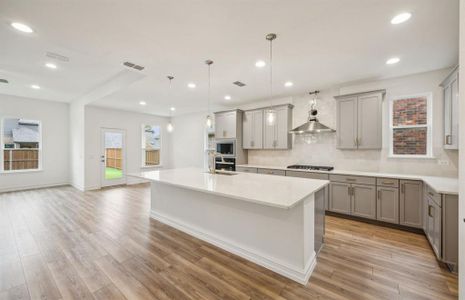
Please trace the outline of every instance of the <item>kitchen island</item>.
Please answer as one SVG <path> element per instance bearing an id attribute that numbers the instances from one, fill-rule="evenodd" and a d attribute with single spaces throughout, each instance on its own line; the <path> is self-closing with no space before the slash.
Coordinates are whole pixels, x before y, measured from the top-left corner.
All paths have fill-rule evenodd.
<path id="1" fill-rule="evenodd" d="M 240 173 L 211 174 L 196 168 L 187 168 L 145 172 L 130 175 L 151 181 L 151 217 L 157 220 L 276 272 L 302 284 L 307 282 L 316 264 L 315 241 L 315 200 L 322 198 L 324 204 L 325 190 L 330 181 Z"/>

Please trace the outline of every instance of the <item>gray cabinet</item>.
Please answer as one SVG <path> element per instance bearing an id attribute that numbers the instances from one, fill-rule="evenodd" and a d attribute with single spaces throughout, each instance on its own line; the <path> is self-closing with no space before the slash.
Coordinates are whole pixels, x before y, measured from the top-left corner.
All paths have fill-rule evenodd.
<path id="1" fill-rule="evenodd" d="M 263 149 L 263 120 L 264 112 L 261 108 L 260 110 L 245 111 L 243 118 L 243 149 Z"/>
<path id="2" fill-rule="evenodd" d="M 377 186 L 377 210 L 376 219 L 380 221 L 392 223 L 399 224 L 399 192 L 398 188 L 389 187 L 381 186 Z M 388 180 L 386 183 L 394 185 L 397 183 L 393 180 Z"/>
<path id="3" fill-rule="evenodd" d="M 242 123 L 242 119 L 240 111 L 236 110 L 232 111 L 219 112 L 215 113 L 215 138 L 237 138 L 237 129 L 241 127 L 238 125 Z"/>
<path id="4" fill-rule="evenodd" d="M 427 220 L 425 220 L 426 224 L 426 235 L 431 245 L 434 252 L 439 259 L 442 255 L 441 250 L 442 252 L 442 238 L 441 223 L 442 213 L 441 208 L 431 197 L 427 197 L 428 204 L 427 211 Z"/>
<path id="5" fill-rule="evenodd" d="M 442 226 L 441 230 L 442 234 L 442 260 L 446 263 L 451 264 L 456 268 L 458 261 L 458 252 L 459 248 L 458 243 L 458 230 L 459 226 L 458 203 L 458 195 L 442 195 L 443 199 L 442 206 Z"/>
<path id="6" fill-rule="evenodd" d="M 351 185 L 346 183 L 334 182 L 330 182 L 330 193 L 329 210 L 335 212 L 345 214 L 351 214 Z"/>
<path id="7" fill-rule="evenodd" d="M 272 169 L 259 168 L 258 170 L 257 168 L 257 173 L 262 174 L 274 175 L 285 176 L 286 174 L 284 170 Z"/>
<path id="8" fill-rule="evenodd" d="M 459 102 L 459 78 L 458 67 L 453 70 L 453 71 L 441 84 L 444 90 L 444 148 L 447 149 L 458 150 L 459 136 L 459 123 L 458 116 L 459 108 L 458 110 Z"/>
<path id="9" fill-rule="evenodd" d="M 276 119 L 275 124 L 271 126 L 267 124 L 265 118 L 263 118 L 263 149 L 290 149 L 292 144 L 291 141 L 291 135 L 289 131 L 292 125 L 292 110 L 293 106 L 289 105 L 282 106 L 277 106 L 273 108 L 276 112 Z"/>
<path id="10" fill-rule="evenodd" d="M 382 102 L 385 91 L 379 90 L 365 93 L 336 96 L 337 104 L 337 147 L 340 149 L 382 149 Z"/>
<path id="11" fill-rule="evenodd" d="M 257 168 L 249 167 L 243 167 L 237 166 L 236 169 L 237 172 L 252 173 L 256 173 L 258 172 Z"/>
<path id="12" fill-rule="evenodd" d="M 372 219 L 376 219 L 376 186 L 361 185 L 357 185 L 353 184 L 352 187 L 351 215 Z"/>
<path id="13" fill-rule="evenodd" d="M 423 211 L 422 182 L 417 181 L 405 180 L 400 180 L 400 198 L 399 205 L 400 203 L 399 216 L 399 224 L 411 227 L 422 228 L 423 224 Z"/>

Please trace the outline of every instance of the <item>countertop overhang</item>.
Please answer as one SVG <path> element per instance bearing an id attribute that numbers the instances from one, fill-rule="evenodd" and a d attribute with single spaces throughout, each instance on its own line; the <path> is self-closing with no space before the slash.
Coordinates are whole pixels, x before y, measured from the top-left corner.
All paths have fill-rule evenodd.
<path id="1" fill-rule="evenodd" d="M 199 168 L 183 168 L 179 169 L 170 169 L 128 174 L 131 176 L 196 191 L 208 193 L 226 197 L 268 206 L 285 209 L 290 209 L 296 205 L 305 198 L 323 188 L 329 184 L 329 180 L 321 180 L 258 174 L 240 173 L 235 173 L 235 175 L 211 174 Z"/>

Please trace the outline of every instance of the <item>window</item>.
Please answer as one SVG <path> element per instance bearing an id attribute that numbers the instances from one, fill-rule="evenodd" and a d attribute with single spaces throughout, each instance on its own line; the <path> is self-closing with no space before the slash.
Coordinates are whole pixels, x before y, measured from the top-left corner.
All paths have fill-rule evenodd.
<path id="1" fill-rule="evenodd" d="M 397 97 L 392 100 L 390 104 L 390 156 L 395 157 L 420 158 L 427 158 L 432 157 L 432 111 L 431 113 L 432 98 L 431 93 L 401 97 Z"/>
<path id="2" fill-rule="evenodd" d="M 0 169 L 5 172 L 11 172 L 29 170 L 37 170 L 41 168 L 41 126 L 40 121 L 15 118 L 4 118 L 2 122 L 2 134 L 1 138 L 2 144 L 2 165 Z"/>
<path id="3" fill-rule="evenodd" d="M 144 167 L 155 166 L 160 165 L 161 137 L 161 133 L 160 126 L 156 125 L 142 125 L 142 166 Z"/>

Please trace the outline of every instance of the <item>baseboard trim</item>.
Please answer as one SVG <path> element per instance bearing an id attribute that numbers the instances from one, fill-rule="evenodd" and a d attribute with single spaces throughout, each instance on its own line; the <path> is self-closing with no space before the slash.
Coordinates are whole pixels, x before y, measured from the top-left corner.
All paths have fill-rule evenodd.
<path id="1" fill-rule="evenodd" d="M 42 185 L 34 185 L 18 187 L 14 187 L 0 188 L 0 193 L 15 192 L 20 191 L 24 191 L 38 189 L 50 188 L 64 186 L 68 186 L 71 184 L 67 182 L 63 182 L 65 183 L 46 184 Z"/>
<path id="2" fill-rule="evenodd" d="M 283 276 L 295 281 L 303 285 L 307 284 L 308 281 L 316 265 L 316 256 L 314 252 L 304 268 L 300 269 L 293 267 L 277 261 L 269 257 L 267 257 L 255 251 L 234 245 L 217 236 L 212 235 L 196 228 L 194 228 L 184 223 L 154 211 L 151 210 L 150 217 L 160 222 L 170 226 L 206 242 L 216 246 L 224 250 L 244 258 Z"/>

